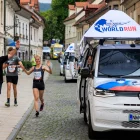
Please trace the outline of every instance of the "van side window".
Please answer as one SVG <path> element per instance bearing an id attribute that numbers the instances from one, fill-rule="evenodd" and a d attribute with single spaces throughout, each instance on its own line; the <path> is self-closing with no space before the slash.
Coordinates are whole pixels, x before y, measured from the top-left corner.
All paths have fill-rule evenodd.
<path id="1" fill-rule="evenodd" d="M 87 55 L 89 51 L 89 50 L 88 48 L 84 54 L 82 61 L 82 64 L 81 68 L 85 67 Z"/>

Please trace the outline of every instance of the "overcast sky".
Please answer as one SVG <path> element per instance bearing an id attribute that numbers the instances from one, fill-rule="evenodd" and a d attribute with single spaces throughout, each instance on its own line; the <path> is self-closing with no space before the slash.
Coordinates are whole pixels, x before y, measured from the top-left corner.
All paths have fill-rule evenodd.
<path id="1" fill-rule="evenodd" d="M 51 3 L 52 0 L 39 0 L 39 2 L 44 3 Z"/>

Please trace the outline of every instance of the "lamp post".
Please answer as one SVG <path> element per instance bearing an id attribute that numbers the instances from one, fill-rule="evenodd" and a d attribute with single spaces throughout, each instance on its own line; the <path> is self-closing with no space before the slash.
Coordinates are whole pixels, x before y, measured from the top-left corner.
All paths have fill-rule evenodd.
<path id="1" fill-rule="evenodd" d="M 6 0 L 4 0 L 4 34 L 6 37 Z M 4 36 L 4 55 L 6 55 L 6 40 Z"/>

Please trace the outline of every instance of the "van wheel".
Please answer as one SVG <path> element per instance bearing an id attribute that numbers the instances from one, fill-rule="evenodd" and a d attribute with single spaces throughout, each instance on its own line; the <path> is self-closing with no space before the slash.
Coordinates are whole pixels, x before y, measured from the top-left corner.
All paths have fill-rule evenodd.
<path id="1" fill-rule="evenodd" d="M 89 108 L 89 117 L 88 115 L 89 119 L 88 130 L 88 135 L 89 139 L 92 139 L 96 137 L 96 131 L 93 131 L 92 124 L 91 125 L 91 120 L 90 107 Z"/>
<path id="2" fill-rule="evenodd" d="M 66 78 L 66 76 L 64 80 L 65 80 L 65 83 L 69 82 L 68 81 Z"/>
<path id="3" fill-rule="evenodd" d="M 84 91 L 84 120 L 86 124 L 87 122 L 87 115 L 86 114 L 87 110 L 86 99 L 86 93 L 87 95 L 86 90 L 86 84 L 87 82 L 85 80 L 84 88 L 85 86 Z"/>
<path id="4" fill-rule="evenodd" d="M 84 109 L 84 122 L 87 123 L 86 111 Z"/>

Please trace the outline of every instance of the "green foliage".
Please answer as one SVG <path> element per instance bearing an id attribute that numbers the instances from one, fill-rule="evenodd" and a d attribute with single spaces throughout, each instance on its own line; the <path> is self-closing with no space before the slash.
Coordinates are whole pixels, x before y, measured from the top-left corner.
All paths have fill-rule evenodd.
<path id="1" fill-rule="evenodd" d="M 29 61 L 22 61 L 23 66 L 28 70 L 32 67 L 32 63 Z"/>
<path id="2" fill-rule="evenodd" d="M 3 71 L 3 76 L 7 75 L 6 74 L 6 71 L 4 69 Z"/>
<path id="3" fill-rule="evenodd" d="M 75 0 L 52 0 L 52 6 L 51 4 L 52 9 L 44 12 L 41 12 L 41 14 L 46 20 L 44 32 L 44 40 L 52 40 L 53 38 L 57 38 L 61 40 L 61 42 L 64 42 L 65 28 L 64 24 L 63 23 L 64 19 L 68 16 L 68 5 L 70 4 L 74 4 Z M 76 2 L 84 1 L 88 1 L 86 0 L 76 0 Z"/>

